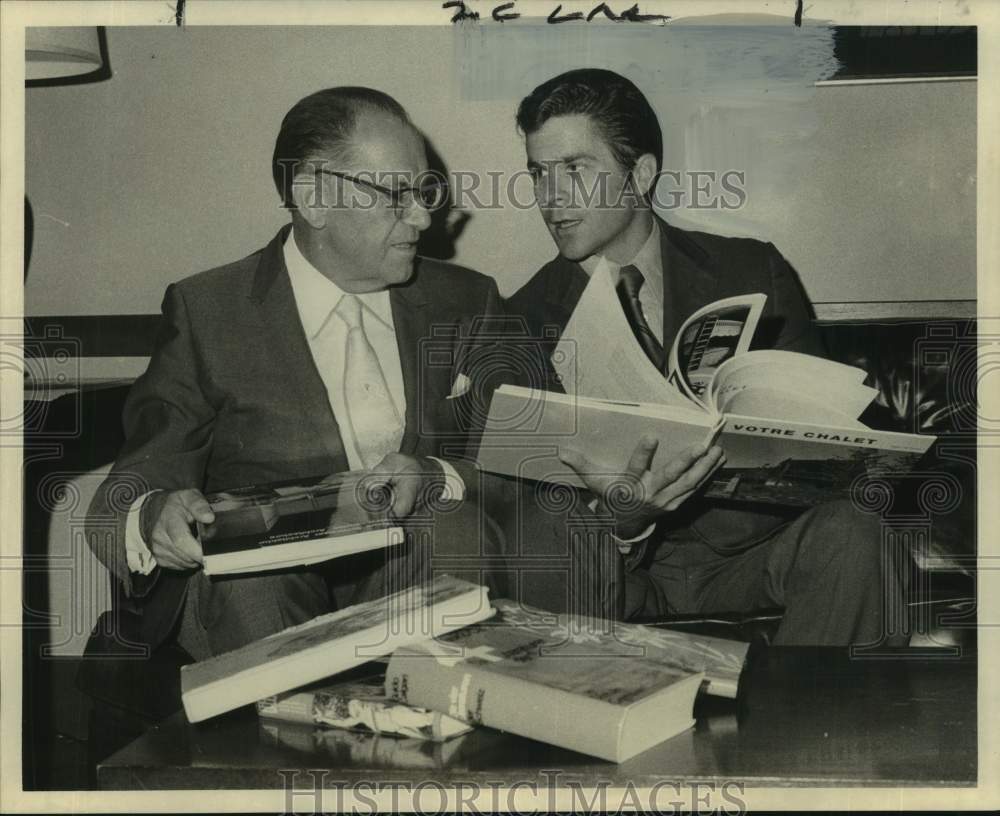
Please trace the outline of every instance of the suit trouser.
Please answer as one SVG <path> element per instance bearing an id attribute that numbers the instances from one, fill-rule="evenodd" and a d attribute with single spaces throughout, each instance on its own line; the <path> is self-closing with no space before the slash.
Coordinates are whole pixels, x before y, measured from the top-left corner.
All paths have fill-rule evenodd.
<path id="1" fill-rule="evenodd" d="M 181 616 L 178 642 L 196 661 L 236 648 L 291 626 L 346 606 L 379 598 L 444 573 L 489 586 L 493 598 L 507 593 L 502 533 L 474 501 L 442 503 L 438 507 L 407 518 L 405 542 L 394 547 L 339 558 L 314 567 L 248 576 L 209 578 L 200 571 L 191 576 Z"/>
<path id="2" fill-rule="evenodd" d="M 773 643 L 788 645 L 905 645 L 908 638 L 907 608 L 905 592 L 908 556 L 883 544 L 879 516 L 857 510 L 847 501 L 835 501 L 812 508 L 759 543 L 737 553 L 718 553 L 702 538 L 663 542 L 640 567 L 626 574 L 625 618 L 713 612 L 744 612 L 780 606 L 785 612 Z"/>

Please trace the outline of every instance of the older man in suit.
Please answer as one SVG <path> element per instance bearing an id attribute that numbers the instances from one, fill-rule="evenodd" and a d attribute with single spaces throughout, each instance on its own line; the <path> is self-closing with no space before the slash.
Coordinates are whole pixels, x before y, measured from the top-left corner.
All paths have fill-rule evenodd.
<path id="1" fill-rule="evenodd" d="M 662 162 L 662 135 L 655 113 L 641 92 L 628 79 L 607 70 L 583 69 L 562 74 L 540 85 L 521 102 L 516 121 L 526 138 L 528 168 L 535 180 L 537 204 L 560 253 L 506 303 L 509 314 L 522 316 L 534 336 L 556 344 L 601 257 L 613 269 L 619 301 L 641 347 L 662 370 L 665 350 L 683 320 L 699 307 L 726 297 L 763 291 L 768 299 L 754 344 L 814 354 L 823 352 L 810 320 L 810 309 L 794 271 L 771 244 L 674 229 L 654 214 L 649 201 Z M 764 508 L 728 509 L 699 497 L 698 490 L 725 458 L 720 448 L 694 449 L 661 467 L 650 469 L 657 442 L 638 439 L 627 469 L 641 486 L 641 501 L 614 515 L 607 493 L 617 480 L 593 474 L 598 470 L 572 449 L 564 452 L 563 462 L 576 471 L 599 502 L 590 506 L 612 516 L 623 555 L 602 583 L 617 586 L 618 612 L 627 618 L 784 607 L 776 643 L 821 645 L 876 644 L 884 640 L 884 620 L 902 621 L 905 609 L 898 564 L 882 562 L 878 518 L 857 511 L 849 502 L 831 502 L 798 515 Z M 592 574 L 600 569 L 601 553 L 594 553 Z"/>
<path id="2" fill-rule="evenodd" d="M 134 385 L 124 413 L 127 442 L 90 510 L 90 546 L 120 583 L 138 625 L 128 636 L 154 648 L 173 637 L 196 660 L 232 648 L 330 610 L 336 604 L 370 599 L 428 573 L 412 539 L 401 549 L 339 559 L 326 567 L 212 581 L 201 570 L 202 552 L 191 526 L 214 519 L 202 492 L 359 469 L 371 469 L 394 494 L 393 514 L 406 520 L 429 492 L 455 499 L 475 491 L 474 469 L 460 461 L 475 430 L 465 421 L 460 400 L 449 399 L 452 384 L 483 326 L 501 308 L 495 282 L 473 271 L 417 256 L 417 241 L 445 192 L 428 173 L 423 139 L 395 99 L 372 89 L 345 87 L 320 91 L 298 102 L 285 117 L 274 150 L 272 173 L 292 220 L 266 247 L 235 263 L 195 275 L 169 287 L 163 303 L 164 326 L 147 371 Z M 481 549 L 497 543 L 479 532 L 490 527 L 468 495 L 457 511 L 432 514 L 433 547 L 478 559 Z"/>

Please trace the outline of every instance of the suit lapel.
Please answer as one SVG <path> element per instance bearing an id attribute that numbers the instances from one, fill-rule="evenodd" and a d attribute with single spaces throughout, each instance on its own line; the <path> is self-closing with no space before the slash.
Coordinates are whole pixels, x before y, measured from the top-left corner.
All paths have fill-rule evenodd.
<path id="1" fill-rule="evenodd" d="M 293 292 L 284 261 L 283 245 L 291 226 L 284 228 L 264 250 L 257 268 L 250 297 L 258 306 L 262 332 L 270 339 L 269 346 L 277 357 L 277 369 L 291 385 L 290 397 L 300 403 L 303 420 L 312 424 L 316 436 L 334 463 L 333 472 L 350 469 L 337 423 L 332 410 L 326 388 L 316 366 L 298 314 Z"/>
<path id="2" fill-rule="evenodd" d="M 400 358 L 406 403 L 404 433 L 400 448 L 401 453 L 413 455 L 421 436 L 421 424 L 425 425 L 434 415 L 435 400 L 448 394 L 450 366 L 426 365 L 422 357 L 429 351 L 423 347 L 423 342 L 431 338 L 431 320 L 429 304 L 419 280 L 419 261 L 409 285 L 390 288 L 390 305 Z"/>
<path id="3" fill-rule="evenodd" d="M 559 327 L 560 335 L 565 328 L 589 281 L 589 276 L 579 264 L 568 260 L 560 255 L 551 264 L 543 296 L 548 306 L 545 313 L 556 316 Z"/>
<path id="4" fill-rule="evenodd" d="M 693 312 L 714 300 L 719 275 L 711 262 L 711 257 L 680 230 L 669 225 L 657 217 L 661 233 L 661 255 L 663 270 L 664 311 L 663 318 L 663 344 L 668 354 L 678 331 L 683 323 Z"/>

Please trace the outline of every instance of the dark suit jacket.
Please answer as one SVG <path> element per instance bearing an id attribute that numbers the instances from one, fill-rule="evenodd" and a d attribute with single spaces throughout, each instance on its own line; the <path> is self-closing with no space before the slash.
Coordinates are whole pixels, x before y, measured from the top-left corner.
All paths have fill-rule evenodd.
<path id="1" fill-rule="evenodd" d="M 168 288 L 163 302 L 164 326 L 147 370 L 133 385 L 124 412 L 126 444 L 90 507 L 88 544 L 120 584 L 140 620 L 138 638 L 153 647 L 163 641 L 177 619 L 187 582 L 186 574 L 156 569 L 148 580 L 129 574 L 123 537 L 127 512 L 135 498 L 147 490 L 195 488 L 210 491 L 348 470 L 348 462 L 324 384 L 316 368 L 298 315 L 282 252 L 287 226 L 263 249 L 238 262 L 190 277 Z M 454 265 L 419 257 L 411 281 L 390 290 L 390 302 L 400 352 L 407 408 L 401 453 L 462 458 L 474 447 L 476 411 L 463 410 L 462 400 L 447 400 L 455 379 L 502 305 L 493 279 Z M 467 488 L 474 489 L 478 480 L 466 477 Z"/>
<path id="2" fill-rule="evenodd" d="M 819 355 L 825 354 L 811 321 L 811 310 L 795 272 L 771 244 L 750 239 L 726 237 L 678 229 L 657 218 L 661 233 L 664 302 L 663 329 L 664 344 L 668 349 L 682 322 L 695 310 L 717 299 L 761 291 L 768 297 L 752 348 L 778 348 Z M 558 256 L 543 267 L 505 303 L 509 317 L 523 317 L 528 332 L 539 340 L 547 357 L 555 347 L 590 278 L 579 264 Z M 726 508 L 701 500 L 691 500 L 660 523 L 646 545 L 654 546 L 668 539 L 680 541 L 697 537 L 719 552 L 740 551 L 765 537 L 788 520 L 786 514 L 761 508 L 760 512 Z M 637 565 L 647 553 L 643 547 L 636 548 L 629 564 Z"/>

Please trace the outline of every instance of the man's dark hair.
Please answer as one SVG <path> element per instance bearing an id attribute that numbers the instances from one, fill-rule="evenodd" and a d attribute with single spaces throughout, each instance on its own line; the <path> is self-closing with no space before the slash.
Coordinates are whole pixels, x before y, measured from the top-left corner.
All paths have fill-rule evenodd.
<path id="1" fill-rule="evenodd" d="M 539 85 L 520 103 L 516 118 L 519 129 L 526 136 L 536 132 L 553 116 L 586 115 L 600 128 L 614 157 L 624 169 L 631 170 L 639 156 L 648 153 L 655 156 L 657 173 L 662 163 L 663 146 L 661 129 L 656 114 L 643 94 L 631 81 L 612 71 L 601 69 L 578 69 L 561 74 Z"/>
<path id="2" fill-rule="evenodd" d="M 410 121 L 404 108 L 388 94 L 365 87 L 345 86 L 321 90 L 302 99 L 293 106 L 284 117 L 275 145 L 272 160 L 272 176 L 286 207 L 294 207 L 292 188 L 297 167 L 302 162 L 330 155 L 344 157 L 350 149 L 350 142 L 359 114 L 367 112 L 382 112 L 390 115 L 409 125 Z"/>

